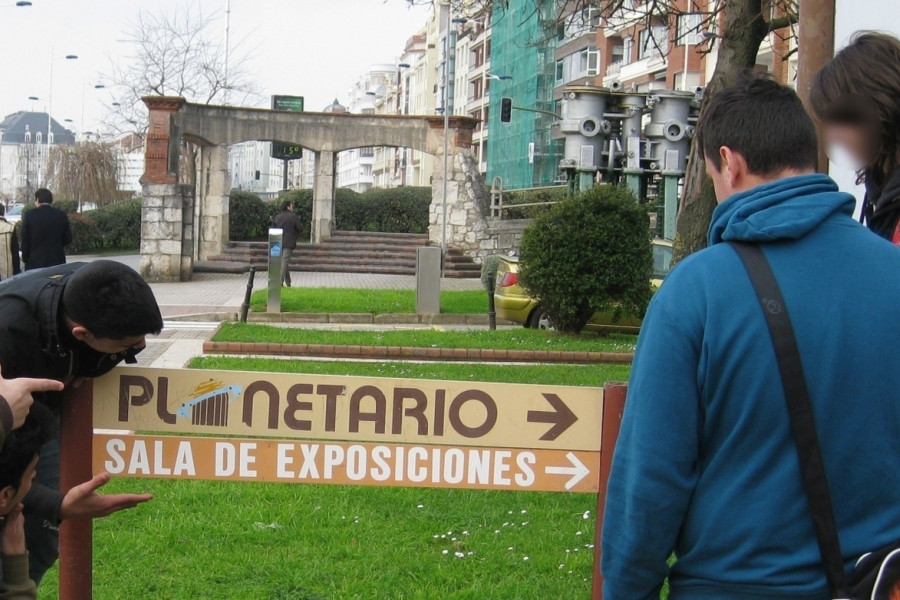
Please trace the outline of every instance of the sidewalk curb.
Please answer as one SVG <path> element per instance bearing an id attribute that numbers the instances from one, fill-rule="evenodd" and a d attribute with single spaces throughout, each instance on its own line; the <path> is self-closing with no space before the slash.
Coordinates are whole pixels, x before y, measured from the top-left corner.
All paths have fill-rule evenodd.
<path id="1" fill-rule="evenodd" d="M 634 355 L 630 353 L 490 349 L 446 348 L 393 346 L 363 346 L 273 343 L 265 342 L 226 342 L 204 341 L 203 354 L 263 355 L 295 357 L 326 358 L 385 359 L 397 360 L 410 359 L 421 361 L 485 361 L 574 364 L 631 364 Z"/>
<path id="2" fill-rule="evenodd" d="M 247 322 L 254 323 L 321 323 L 344 324 L 411 324 L 434 325 L 479 325 L 488 326 L 489 319 L 487 314 L 430 314 L 396 313 L 379 314 L 363 313 L 249 313 Z M 509 326 L 518 324 L 498 318 L 498 325 Z"/>

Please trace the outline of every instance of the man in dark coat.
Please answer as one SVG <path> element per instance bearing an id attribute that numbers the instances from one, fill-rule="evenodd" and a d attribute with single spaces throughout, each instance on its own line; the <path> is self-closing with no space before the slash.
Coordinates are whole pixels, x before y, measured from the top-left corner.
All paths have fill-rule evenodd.
<path id="1" fill-rule="evenodd" d="M 0 366 L 3 378 L 40 377 L 56 380 L 68 385 L 78 385 L 81 380 L 102 376 L 121 362 L 134 363 L 136 354 L 144 348 L 146 335 L 159 333 L 163 326 L 160 310 L 150 287 L 133 269 L 115 261 L 99 260 L 89 263 L 72 263 L 29 272 L 0 283 Z M 59 492 L 59 442 L 54 440 L 42 447 L 34 486 L 24 501 L 26 520 L 25 525 L 31 577 L 37 583 L 56 560 L 58 553 L 58 525 L 60 520 L 93 518 L 131 507 L 150 499 L 149 495 L 99 495 L 95 491 L 109 480 L 109 474 L 101 473 L 86 484 L 64 493 Z M 48 393 L 34 397 L 58 414 L 61 399 L 59 393 Z"/>
<path id="2" fill-rule="evenodd" d="M 301 223 L 299 218 L 293 211 L 293 206 L 290 201 L 286 200 L 281 203 L 281 209 L 274 219 L 275 227 L 283 229 L 282 246 L 282 254 L 281 277 L 283 285 L 291 288 L 290 262 L 294 251 L 297 245 L 297 238 L 301 231 Z"/>
<path id="3" fill-rule="evenodd" d="M 22 226 L 21 231 L 22 243 L 21 247 L 25 270 L 30 270 L 66 264 L 65 248 L 73 239 L 70 223 L 65 212 L 52 206 L 53 196 L 49 189 L 41 188 L 35 192 L 36 208 L 26 212 L 22 218 Z"/>

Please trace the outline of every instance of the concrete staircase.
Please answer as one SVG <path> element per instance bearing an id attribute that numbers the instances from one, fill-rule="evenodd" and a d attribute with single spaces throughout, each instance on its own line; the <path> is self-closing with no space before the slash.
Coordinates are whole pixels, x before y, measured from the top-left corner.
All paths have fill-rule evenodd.
<path id="1" fill-rule="evenodd" d="M 291 266 L 293 271 L 415 275 L 416 249 L 427 244 L 428 236 L 423 234 L 335 231 L 331 237 L 318 244 L 298 244 L 292 257 Z M 195 271 L 225 271 L 246 270 L 251 264 L 264 271 L 267 264 L 267 242 L 230 242 L 221 255 L 213 256 L 207 261 L 195 263 Z M 469 258 L 459 253 L 448 253 L 447 277 L 480 277 L 480 267 Z"/>

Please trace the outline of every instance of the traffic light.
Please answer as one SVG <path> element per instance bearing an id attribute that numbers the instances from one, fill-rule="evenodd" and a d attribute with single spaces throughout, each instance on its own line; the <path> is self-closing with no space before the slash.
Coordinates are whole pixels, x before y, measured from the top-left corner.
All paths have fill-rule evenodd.
<path id="1" fill-rule="evenodd" d="M 501 98 L 500 122 L 507 123 L 511 122 L 512 98 L 508 97 Z"/>

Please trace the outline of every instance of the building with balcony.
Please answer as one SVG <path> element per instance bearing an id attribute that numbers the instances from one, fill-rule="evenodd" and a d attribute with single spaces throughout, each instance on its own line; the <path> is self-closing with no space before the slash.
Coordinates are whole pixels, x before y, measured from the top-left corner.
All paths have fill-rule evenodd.
<path id="1" fill-rule="evenodd" d="M 498 78 L 504 74 L 491 73 L 491 53 L 492 49 L 491 30 L 491 12 L 482 8 L 468 16 L 468 21 L 461 27 L 458 45 L 457 72 L 458 76 L 456 114 L 469 116 L 479 121 L 473 133 L 473 150 L 479 162 L 480 173 L 487 174 L 489 104 L 491 83 L 499 86 L 505 81 Z"/>

